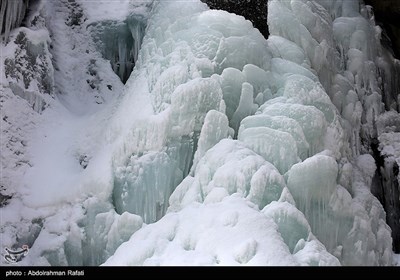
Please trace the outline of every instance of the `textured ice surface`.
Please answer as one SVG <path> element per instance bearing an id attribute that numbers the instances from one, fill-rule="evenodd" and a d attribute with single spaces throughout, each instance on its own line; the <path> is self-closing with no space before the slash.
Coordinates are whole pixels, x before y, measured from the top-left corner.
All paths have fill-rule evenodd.
<path id="1" fill-rule="evenodd" d="M 290 241 L 295 242 L 297 238 L 301 238 L 298 243 L 302 240 L 302 247 L 298 246 L 298 251 L 292 255 L 280 233 L 278 226 L 270 215 L 272 210 L 264 214 L 255 208 L 253 204 L 238 196 L 229 196 L 208 204 L 193 203 L 177 213 L 170 213 L 157 223 L 146 227 L 132 236 L 130 240 L 119 247 L 114 255 L 104 265 L 172 265 L 176 264 L 187 265 L 339 265 L 338 260 L 325 251 L 321 243 L 317 241 L 306 231 L 304 235 L 291 237 Z M 299 230 L 295 221 L 293 221 L 293 229 Z M 297 209 L 293 209 L 297 215 L 301 215 Z M 303 218 L 299 223 L 306 222 Z M 296 215 L 291 219 L 296 220 Z M 286 217 L 285 213 L 281 214 Z"/>
<path id="2" fill-rule="evenodd" d="M 376 166 L 372 157 L 361 151 L 360 134 L 373 136 L 375 128 L 372 124 L 381 107 L 374 65 L 369 59 L 376 53 L 365 34 L 373 25 L 356 1 L 273 1 L 269 2 L 269 22 L 271 37 L 267 40 L 243 18 L 223 11 L 211 11 L 200 1 L 156 1 L 146 17 L 147 27 L 134 69 L 124 87 L 112 78 L 106 79 L 112 70 L 91 45 L 78 44 L 83 54 L 81 58 L 90 64 L 91 52 L 95 56 L 99 91 L 108 84 L 119 92 L 95 112 L 79 118 L 68 112 L 36 137 L 35 165 L 24 177 L 23 207 L 17 200 L 5 208 L 7 215 L 7 245 L 17 247 L 17 229 L 9 226 L 19 217 L 15 209 L 20 205 L 20 212 L 28 213 L 26 225 L 21 232 L 33 252 L 21 264 L 63 265 L 67 264 L 150 265 L 392 265 L 392 242 L 382 206 L 370 191 Z M 67 86 L 77 61 L 69 62 L 61 56 L 62 29 L 54 36 L 60 40 L 55 46 L 55 60 L 62 74 L 55 79 L 57 87 L 72 90 L 62 101 L 74 108 L 83 92 L 74 92 L 85 79 L 79 78 L 77 85 Z M 59 158 L 65 159 L 49 178 L 37 180 Z M 88 23 L 107 20 L 103 12 L 88 16 Z M 60 18 L 51 25 L 52 30 L 64 27 Z M 35 190 L 43 190 L 53 187 L 42 199 Z M 36 161 L 42 152 L 50 155 L 46 161 Z M 53 109 L 48 116 L 57 116 L 59 109 Z M 397 135 L 382 128 L 389 138 Z M 68 49 L 68 54 L 73 57 L 74 49 Z M 57 127 L 65 127 L 61 134 Z M 43 140 L 46 148 L 38 144 Z"/>
<path id="3" fill-rule="evenodd" d="M 337 110 L 332 104 L 324 89 L 318 82 L 318 77 L 326 78 L 328 62 L 320 61 L 314 52 L 328 49 L 322 35 L 314 39 L 306 27 L 311 25 L 295 23 L 300 30 L 296 33 L 284 28 L 291 19 L 282 16 L 295 10 L 309 9 L 297 1 L 285 2 L 271 1 L 271 22 L 277 20 L 273 17 L 275 12 L 285 21 L 285 25 L 276 23 L 279 29 L 272 32 L 273 36 L 269 45 L 280 44 L 292 50 L 293 55 L 287 57 L 292 61 L 286 61 L 281 58 L 268 58 L 279 51 L 273 50 L 266 56 L 260 53 L 261 59 L 266 57 L 265 62 L 254 63 L 251 56 L 245 58 L 247 63 L 238 63 L 239 52 L 235 61 L 228 55 L 218 50 L 214 62 L 216 74 L 212 78 L 220 83 L 229 124 L 236 132 L 239 142 L 224 139 L 207 152 L 199 161 L 190 176 L 185 178 L 170 197 L 170 213 L 183 211 L 191 205 L 223 202 L 225 197 L 236 193 L 257 204 L 260 209 L 279 198 L 286 185 L 292 194 L 297 207 L 304 213 L 303 220 L 308 219 L 311 228 L 299 226 L 303 223 L 287 218 L 279 222 L 280 233 L 292 252 L 302 247 L 300 239 L 307 240 L 304 236 L 311 232 L 324 243 L 327 249 L 341 260 L 342 264 L 382 264 L 390 262 L 390 243 L 381 237 L 383 232 L 389 233 L 383 222 L 373 223 L 369 215 L 377 215 L 373 220 L 382 220 L 382 209 L 377 208 L 373 213 L 367 205 L 357 206 L 357 192 L 351 189 L 354 178 L 344 169 L 341 181 L 346 183 L 351 193 L 337 183 L 340 165 L 336 162 L 348 156 L 348 149 L 344 143 L 346 135 L 343 131 Z M 227 43 L 239 46 L 237 38 L 223 40 L 219 47 L 228 48 Z M 305 52 L 305 57 L 300 49 L 282 39 L 277 39 L 278 35 L 297 43 Z M 321 25 L 332 33 L 332 21 L 328 20 Z M 180 121 L 181 126 L 196 130 L 196 125 Z M 245 117 L 254 113 L 250 108 L 258 109 L 256 104 L 261 105 L 254 117 Z M 155 253 L 151 250 L 147 258 L 153 260 L 155 255 L 164 253 Z M 328 12 L 317 6 L 324 17 L 329 17 Z M 228 56 L 225 63 L 220 63 L 222 54 Z M 186 49 L 190 42 L 182 43 L 178 47 Z M 296 230 L 284 229 L 291 223 Z M 330 85 L 330 81 L 324 80 L 323 86 Z M 238 122 L 242 122 L 242 127 L 238 131 Z M 374 201 L 371 195 L 366 194 L 369 200 Z M 347 249 L 357 253 L 349 255 Z M 223 30 L 224 34 L 229 34 L 228 30 Z M 201 16 L 210 20 L 215 18 Z M 207 27 L 214 26 L 212 21 Z M 171 39 L 165 39 L 172 45 Z M 286 173 L 286 179 L 280 175 Z M 367 179 L 364 184 L 371 184 Z M 253 100 L 249 99 L 251 91 Z M 317 16 L 320 21 L 325 19 Z M 215 25 L 217 30 L 222 27 Z M 178 113 L 182 120 L 183 114 Z M 162 223 L 163 219 L 154 226 Z M 300 41 L 300 34 L 304 35 Z M 135 242 L 131 240 L 132 247 Z M 293 232 L 294 237 L 289 236 Z"/>
<path id="4" fill-rule="evenodd" d="M 241 123 L 239 131 L 239 135 L 241 135 L 243 131 L 249 128 L 256 127 L 264 127 L 269 128 L 280 131 L 289 133 L 290 135 L 296 142 L 298 156 L 302 159 L 308 158 L 309 149 L 309 145 L 305 137 L 303 130 L 297 121 L 291 118 L 283 116 L 271 116 L 264 114 L 257 114 L 259 115 L 250 116 L 244 119 Z"/>
<path id="5" fill-rule="evenodd" d="M 124 84 L 130 75 L 138 58 L 139 51 L 143 40 L 146 26 L 146 22 L 151 6 L 152 1 L 129 2 L 129 1 L 122 0 L 118 3 L 117 1 L 101 4 L 99 9 L 94 2 L 81 1 L 83 6 L 89 14 L 90 21 L 88 27 L 97 47 L 101 52 L 104 58 L 109 60 L 114 71 L 120 78 Z M 116 5 L 121 5 L 120 9 L 115 10 Z M 107 9 L 111 9 L 115 11 L 110 14 Z M 109 14 L 112 16 L 107 16 Z"/>
<path id="6" fill-rule="evenodd" d="M 194 179 L 185 179 L 177 188 L 170 199 L 170 205 L 171 209 L 181 209 L 193 201 L 202 202 L 207 199 L 209 194 L 213 193 L 215 189 L 225 188 L 227 194 L 231 194 L 238 193 L 247 198 L 258 205 L 260 209 L 272 201 L 278 200 L 284 187 L 286 186 L 285 181 L 276 168 L 257 154 L 246 147 L 238 141 L 224 139 L 207 152 L 204 157 L 200 160 L 194 174 Z"/>

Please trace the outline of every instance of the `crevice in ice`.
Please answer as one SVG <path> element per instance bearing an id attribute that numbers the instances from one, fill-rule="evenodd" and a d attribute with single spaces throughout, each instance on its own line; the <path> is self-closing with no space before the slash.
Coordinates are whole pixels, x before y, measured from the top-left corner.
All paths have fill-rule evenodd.
<path id="1" fill-rule="evenodd" d="M 123 21 L 108 20 L 95 23 L 89 25 L 90 30 L 97 46 L 105 59 L 109 60 L 113 70 L 124 84 L 128 80 L 137 60 L 142 43 L 147 23 L 145 18 L 140 16 L 132 15 Z"/>
<path id="2" fill-rule="evenodd" d="M 400 203 L 399 170 L 399 166 L 395 159 L 395 158 L 383 155 L 382 154 L 379 148 L 379 144 L 378 140 L 372 141 L 371 147 L 377 166 L 378 167 L 373 178 L 373 181 L 371 191 L 378 199 L 386 211 L 386 221 L 392 230 L 393 246 L 393 251 L 398 254 L 400 251 Z"/>

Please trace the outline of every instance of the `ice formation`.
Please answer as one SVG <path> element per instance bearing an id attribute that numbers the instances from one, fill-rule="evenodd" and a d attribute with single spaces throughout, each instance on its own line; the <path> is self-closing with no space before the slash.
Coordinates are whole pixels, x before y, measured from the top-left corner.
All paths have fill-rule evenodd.
<path id="1" fill-rule="evenodd" d="M 90 26 L 91 32 L 105 59 L 110 60 L 113 70 L 120 78 L 123 83 L 125 83 L 129 77 L 138 58 L 139 51 L 143 38 L 146 25 L 146 18 L 142 16 L 133 15 L 128 17 L 125 21 L 111 21 L 111 20 L 92 23 L 93 26 Z"/>
<path id="2" fill-rule="evenodd" d="M 25 16 L 26 12 L 28 8 L 29 0 L 17 0 L 9 1 L 5 0 L 0 3 L 0 34 L 4 34 L 5 41 L 8 41 L 9 34 L 12 29 L 19 27 L 23 20 Z"/>
<path id="3" fill-rule="evenodd" d="M 369 148 L 372 141 L 379 140 L 377 151 L 385 157 L 386 169 L 380 172 L 387 177 L 393 176 L 399 156 L 398 119 L 396 94 L 386 95 L 396 84 L 390 58 L 379 45 L 379 33 L 367 7 L 354 0 L 283 1 L 273 0 L 268 1 L 268 22 L 271 36 L 266 40 L 245 18 L 223 11 L 211 10 L 201 1 L 119 1 L 125 8 L 107 17 L 102 8 L 96 15 L 88 12 L 91 3 L 83 1 L 53 3 L 41 7 L 51 11 L 79 11 L 78 24 L 64 25 L 71 17 L 59 17 L 47 24 L 53 36 L 54 83 L 59 94 L 42 116 L 58 120 L 37 134 L 31 149 L 33 163 L 20 181 L 19 194 L 4 209 L 4 243 L 12 248 L 28 243 L 32 253 L 21 261 L 25 265 L 355 265 L 392 265 L 392 238 L 383 207 L 372 194 L 377 166 Z M 79 54 L 80 61 L 68 62 L 61 50 L 70 58 Z M 126 82 L 125 86 L 111 73 L 113 69 Z M 9 77 L 3 77 L 9 84 L 3 84 L 11 98 Z M 49 167 L 55 175 L 42 178 Z M 47 160 L 39 159 L 42 152 L 51 154 Z M 23 226 L 15 223 L 21 217 L 27 222 Z M 392 178 L 394 193 L 398 187 L 396 179 Z M 57 166 L 51 166 L 52 161 L 64 160 Z M 88 69 L 78 69 L 84 61 Z M 62 37 L 67 33 L 75 42 Z M 56 103 L 59 99 L 68 110 Z M 47 191 L 45 197 L 37 194 Z"/>

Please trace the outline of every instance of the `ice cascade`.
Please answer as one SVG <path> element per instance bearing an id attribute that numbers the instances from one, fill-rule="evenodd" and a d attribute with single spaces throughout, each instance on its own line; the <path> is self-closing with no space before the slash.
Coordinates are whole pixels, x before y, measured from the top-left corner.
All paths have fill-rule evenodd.
<path id="1" fill-rule="evenodd" d="M 268 0 L 268 22 L 270 34 L 268 40 L 243 17 L 220 10 L 211 10 L 201 1 L 118 1 L 128 9 L 122 16 L 119 8 L 113 11 L 115 18 L 106 16 L 116 4 L 77 0 L 73 1 L 46 1 L 45 8 L 58 16 L 42 23 L 48 26 L 51 36 L 41 30 L 43 47 L 49 46 L 54 67 L 55 88 L 60 91 L 44 114 L 57 120 L 44 134 L 32 152 L 37 154 L 21 181 L 25 183 L 19 196 L 9 200 L 4 208 L 4 243 L 14 249 L 28 243 L 30 253 L 18 264 L 27 265 L 345 265 L 392 265 L 392 238 L 385 211 L 380 202 L 370 193 L 378 187 L 376 171 L 394 183 L 390 186 L 395 196 L 400 153 L 398 117 L 395 94 L 385 95 L 396 82 L 389 57 L 379 45 L 379 32 L 367 7 L 355 0 Z M 20 69 L 4 78 L 22 83 Z M 84 106 L 93 103 L 90 93 L 105 97 L 87 110 Z M 106 5 L 94 17 L 88 10 L 94 5 Z M 41 158 L 44 150 L 51 160 L 65 159 L 56 165 Z M 58 174 L 38 179 L 38 175 L 48 173 L 47 167 Z M 7 102 L 18 100 L 7 87 Z M 75 105 L 82 110 L 75 115 L 67 110 Z M 32 38 L 30 31 L 22 28 L 21 32 Z M 113 69 L 125 84 L 121 84 Z M 369 149 L 372 143 L 376 153 Z"/>
<path id="2" fill-rule="evenodd" d="M 127 197 L 141 186 L 156 186 L 157 193 L 165 193 L 164 185 L 171 192 L 174 188 L 165 175 L 176 172 L 168 160 L 159 160 L 177 136 L 196 137 L 194 161 L 190 172 L 176 188 L 170 197 L 168 211 L 159 221 L 133 235 L 129 241 L 121 245 L 106 264 L 110 265 L 167 264 L 183 262 L 187 264 L 278 264 L 267 258 L 269 250 L 260 248 L 273 241 L 274 234 L 279 234 L 294 262 L 310 264 L 337 264 L 338 259 L 342 265 L 378 265 L 391 264 L 391 245 L 390 230 L 385 221 L 385 213 L 380 203 L 370 192 L 375 163 L 370 155 L 360 155 L 353 146 L 358 143 L 335 105 L 331 102 L 333 88 L 337 88 L 341 73 L 340 52 L 335 47 L 335 23 L 353 17 L 372 29 L 371 24 L 360 15 L 358 3 L 337 1 L 331 8 L 326 1 L 294 1 L 269 1 L 269 23 L 271 36 L 267 41 L 242 18 L 220 11 L 202 11 L 202 6 L 180 6 L 181 14 L 177 14 L 173 3 L 161 2 L 157 4 L 149 21 L 136 74 L 138 81 L 146 77 L 148 92 L 155 114 L 149 124 L 132 134 L 124 144 L 124 157 L 132 153 L 133 157 L 127 158 L 123 172 L 117 167 L 114 197 Z M 260 224 L 276 224 L 275 233 L 256 237 L 231 249 L 217 237 L 212 241 L 201 233 L 203 226 L 214 233 L 227 224 L 242 233 L 243 214 L 249 206 L 249 216 L 263 214 L 268 218 Z M 223 205 L 230 205 L 234 201 L 245 208 L 225 214 L 226 218 L 208 216 L 208 209 L 223 209 Z M 182 248 L 181 258 L 170 254 Z M 154 189 L 148 188 L 140 198 L 146 197 Z M 139 205 L 138 196 L 132 196 L 131 202 Z M 364 25 L 354 25 L 355 30 Z M 368 98 L 360 93 L 361 98 Z"/>

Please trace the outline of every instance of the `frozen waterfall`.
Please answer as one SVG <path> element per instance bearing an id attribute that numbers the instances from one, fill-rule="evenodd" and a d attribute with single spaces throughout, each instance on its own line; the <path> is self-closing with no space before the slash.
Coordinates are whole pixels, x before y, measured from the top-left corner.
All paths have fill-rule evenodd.
<path id="1" fill-rule="evenodd" d="M 19 27 L 23 20 L 29 4 L 29 0 L 5 0 L 0 2 L 0 34 L 4 34 L 4 39 L 7 41 L 11 30 L 17 27 Z"/>
<path id="2" fill-rule="evenodd" d="M 296 262 L 312 264 L 335 264 L 336 258 L 344 265 L 387 264 L 391 262 L 391 247 L 390 230 L 385 222 L 385 213 L 379 202 L 369 191 L 375 166 L 372 156 L 358 156 L 359 149 L 348 144 L 360 145 L 345 125 L 340 113 L 329 97 L 337 87 L 332 77 L 339 77 L 345 70 L 336 43 L 341 47 L 343 38 L 335 38 L 335 22 L 358 20 L 368 28 L 374 28 L 360 13 L 359 6 L 338 1 L 335 6 L 323 3 L 296 1 L 269 1 L 269 23 L 271 36 L 267 41 L 242 18 L 219 11 L 202 11 L 201 5 L 195 10 L 193 4 L 182 6 L 182 16 L 168 25 L 164 23 L 175 10 L 174 3 L 158 3 L 149 20 L 136 75 L 147 75 L 147 87 L 157 118 L 140 131 L 126 137 L 123 156 L 132 152 L 139 167 L 135 168 L 131 158 L 124 172 L 123 178 L 156 169 L 153 183 L 141 183 L 137 185 L 158 186 L 158 177 L 165 173 L 165 166 L 146 159 L 149 149 L 154 156 L 154 149 L 159 149 L 159 155 L 180 137 L 199 134 L 196 160 L 191 172 L 176 188 L 169 200 L 169 209 L 165 217 L 143 232 L 139 231 L 126 243 L 121 246 L 106 264 L 174 264 L 173 248 L 183 247 L 186 263 L 203 264 L 270 263 L 260 248 L 272 242 L 271 235 L 257 238 L 238 251 L 238 257 L 223 244 L 206 246 L 207 239 L 194 229 L 205 224 L 212 229 L 220 228 L 225 222 L 208 216 L 206 209 L 232 203 L 229 197 L 250 202 L 255 215 L 259 210 L 277 224 L 276 233 L 282 236 L 284 243 L 279 246 L 288 247 Z M 138 187 L 126 183 L 123 189 L 119 197 L 129 197 Z M 150 128 L 159 125 L 161 115 L 169 128 L 155 131 Z M 199 216 L 199 225 L 186 222 L 185 215 Z M 242 232 L 239 213 L 232 226 Z M 176 220 L 173 232 L 164 227 L 171 219 Z M 315 251 L 306 260 L 295 256 L 304 256 L 303 250 Z M 316 249 L 321 243 L 330 254 L 322 256 L 324 250 Z M 373 168 L 372 174 L 364 176 L 365 168 Z M 147 197 L 153 188 L 147 188 L 146 194 L 137 197 Z M 350 29 L 356 41 L 358 31 Z M 131 199 L 132 204 L 140 205 L 139 201 Z M 355 46 L 365 47 L 369 41 Z M 156 58 L 163 67 L 153 62 Z M 121 106 L 129 106 L 127 102 L 122 102 Z M 185 240 L 191 244 L 187 250 Z M 220 131 L 220 136 L 210 137 Z M 244 261 L 238 261 L 250 254 Z"/>
<path id="3" fill-rule="evenodd" d="M 41 115 L 34 118 L 36 130 L 22 120 L 20 125 L 31 129 L 24 152 L 31 158 L 6 205 L 2 206 L 4 243 L 12 249 L 29 244 L 29 254 L 18 263 L 22 265 L 371 265 L 393 265 L 393 243 L 398 225 L 400 144 L 400 131 L 398 62 L 380 44 L 381 29 L 376 26 L 371 8 L 356 0 L 268 0 L 268 40 L 245 18 L 225 11 L 211 10 L 201 0 L 175 1 L 140 1 L 118 0 L 119 4 L 61 0 L 43 4 L 39 13 L 43 23 L 34 30 L 21 28 L 28 41 L 44 48 L 43 60 L 53 64 L 49 75 L 54 75 L 55 99 L 46 99 L 50 106 Z M 11 44 L 0 45 L 5 51 L 4 61 L 18 52 L 18 64 L 38 65 L 25 57 L 26 50 L 11 37 Z M 8 104 L 19 104 L 11 85 L 19 82 L 19 68 L 15 67 L 2 83 Z M 7 183 L 18 177 L 6 167 Z M 388 190 L 393 193 L 393 200 L 381 194 Z M 4 110 L 13 119 L 13 110 Z"/>

